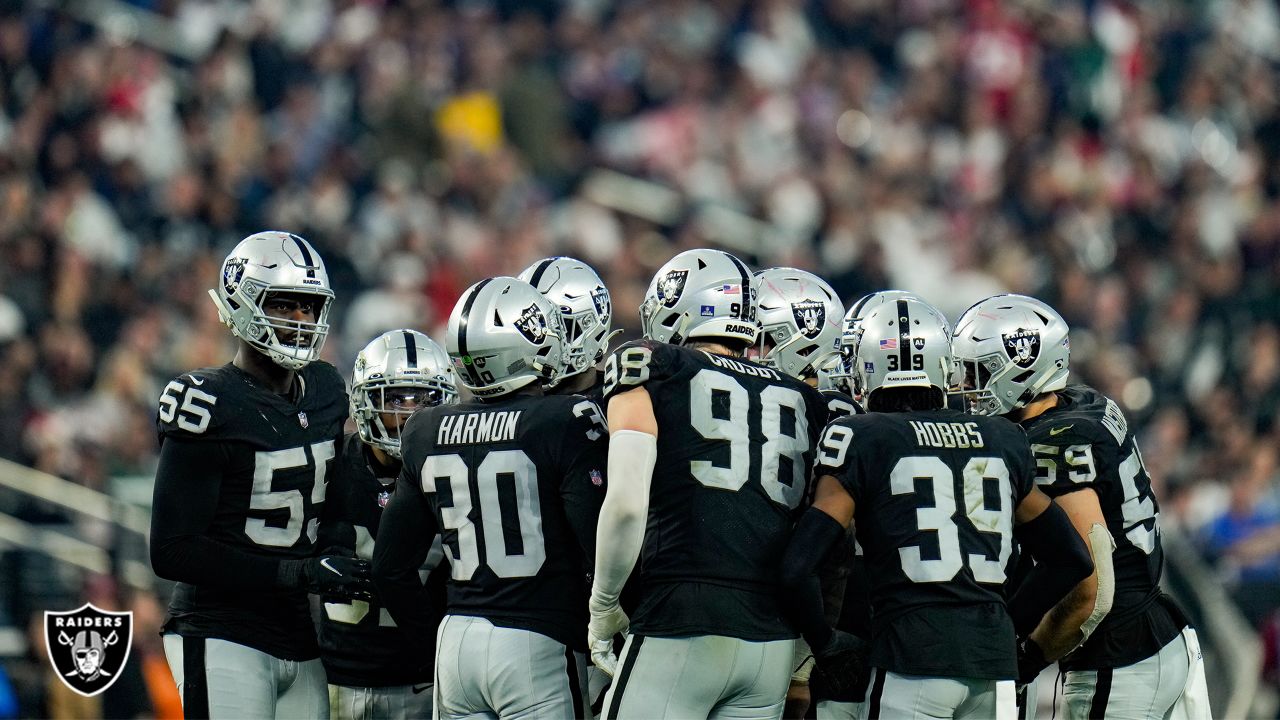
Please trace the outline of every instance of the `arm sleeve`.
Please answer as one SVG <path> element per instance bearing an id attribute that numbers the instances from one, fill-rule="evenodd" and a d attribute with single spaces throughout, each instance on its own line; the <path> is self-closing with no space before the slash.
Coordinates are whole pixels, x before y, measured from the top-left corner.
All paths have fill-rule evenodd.
<path id="1" fill-rule="evenodd" d="M 634 567 L 643 545 L 648 513 L 649 494 L 656 457 L 657 438 L 650 434 L 625 429 L 611 435 L 608 457 L 610 483 L 599 514 L 597 536 L 610 539 L 596 546 L 592 602 L 602 607 L 611 607 L 617 604 L 623 587 Z"/>
<path id="2" fill-rule="evenodd" d="M 207 533 L 214 520 L 220 494 L 223 470 L 230 460 L 224 444 L 169 437 L 162 444 L 153 495 L 150 552 L 153 569 L 159 577 L 186 583 L 238 590 L 251 588 L 268 589 L 277 587 L 278 559 L 244 551 L 212 539 Z"/>
<path id="3" fill-rule="evenodd" d="M 608 456 L 607 426 L 597 405 L 589 400 L 583 400 L 574 406 L 574 417 L 569 431 L 562 433 L 561 461 L 565 471 L 561 486 L 561 495 L 568 522 L 586 557 L 593 558 L 597 547 L 595 541 L 601 506 L 605 497 Z"/>
<path id="4" fill-rule="evenodd" d="M 433 645 L 434 627 L 431 620 L 433 611 L 431 598 L 420 577 L 419 570 L 426 559 L 438 530 L 435 514 L 414 480 L 403 472 L 397 482 L 397 488 L 383 512 L 374 549 L 372 572 L 379 598 L 397 623 L 415 642 Z"/>
<path id="5" fill-rule="evenodd" d="M 830 549 L 845 536 L 846 530 L 830 516 L 816 508 L 810 508 L 802 516 L 793 533 L 782 560 L 779 598 L 784 612 L 812 649 L 825 647 L 832 634 L 832 628 L 824 613 L 823 598 L 818 569 Z"/>
<path id="6" fill-rule="evenodd" d="M 1016 528 L 1014 533 L 1020 544 L 1030 552 L 1036 564 L 1010 600 L 1009 609 L 1017 633 L 1021 637 L 1033 631 L 1046 613 L 1080 582 L 1093 572 L 1093 565 L 1088 548 L 1072 524 L 1068 515 L 1055 502 L 1051 502 L 1040 515 Z"/>

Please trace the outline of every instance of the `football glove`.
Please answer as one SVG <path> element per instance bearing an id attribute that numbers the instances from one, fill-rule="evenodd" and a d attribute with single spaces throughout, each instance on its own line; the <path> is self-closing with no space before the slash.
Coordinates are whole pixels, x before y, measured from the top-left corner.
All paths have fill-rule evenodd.
<path id="1" fill-rule="evenodd" d="M 613 638 L 619 634 L 625 635 L 629 627 L 629 619 L 620 606 L 601 607 L 593 599 L 589 605 L 590 617 L 588 628 L 588 646 L 592 662 L 610 677 L 614 676 L 618 660 L 614 652 Z"/>
<path id="2" fill-rule="evenodd" d="M 310 593 L 356 599 L 373 599 L 373 587 L 371 579 L 371 566 L 369 561 L 340 555 L 323 555 L 318 557 L 281 561 L 279 570 L 280 586 L 293 589 L 303 589 Z"/>
<path id="3" fill-rule="evenodd" d="M 1045 657 L 1043 650 L 1035 641 L 1028 637 L 1019 642 L 1017 655 L 1018 669 L 1018 685 L 1027 685 L 1037 678 L 1042 670 L 1052 664 Z"/>
<path id="4" fill-rule="evenodd" d="M 834 630 L 831 637 L 821 649 L 814 652 L 816 663 L 811 676 L 813 685 L 821 687 L 825 697 L 832 699 L 854 698 L 861 687 L 865 691 L 864 672 L 866 668 L 867 643 L 862 639 L 845 631 Z"/>

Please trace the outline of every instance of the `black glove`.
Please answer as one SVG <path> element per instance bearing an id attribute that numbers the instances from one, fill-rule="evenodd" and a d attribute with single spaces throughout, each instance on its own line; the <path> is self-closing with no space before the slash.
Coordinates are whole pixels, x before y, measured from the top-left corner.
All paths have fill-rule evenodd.
<path id="1" fill-rule="evenodd" d="M 1018 684 L 1025 685 L 1036 679 L 1042 670 L 1052 664 L 1045 657 L 1043 650 L 1035 641 L 1028 637 L 1019 642 L 1017 658 L 1018 668 Z"/>
<path id="2" fill-rule="evenodd" d="M 293 589 L 304 589 L 310 593 L 366 600 L 372 599 L 371 564 L 366 560 L 336 555 L 325 555 L 317 557 L 281 561 L 277 579 L 282 587 Z"/>
<path id="3" fill-rule="evenodd" d="M 840 630 L 834 630 L 831 637 L 821 649 L 814 652 L 816 662 L 811 679 L 815 693 L 820 689 L 824 699 L 854 702 L 861 695 L 865 695 L 866 683 L 866 665 L 867 643 L 859 637 Z"/>

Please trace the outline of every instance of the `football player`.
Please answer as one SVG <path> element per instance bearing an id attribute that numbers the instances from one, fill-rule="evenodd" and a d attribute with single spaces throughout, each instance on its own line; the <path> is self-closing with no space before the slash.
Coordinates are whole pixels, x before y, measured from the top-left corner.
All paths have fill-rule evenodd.
<path id="1" fill-rule="evenodd" d="M 819 477 L 814 503 L 799 522 L 782 563 L 785 605 L 817 656 L 816 673 L 837 692 L 858 681 L 858 670 L 866 661 L 874 668 L 864 713 L 868 717 L 1012 717 L 1017 663 L 1015 633 L 1029 627 L 1093 569 L 1087 551 L 1065 514 L 1033 486 L 1034 466 L 1026 438 L 1016 425 L 1000 418 L 977 418 L 944 408 L 945 394 L 956 371 L 946 319 L 924 301 L 908 298 L 886 303 L 864 315 L 853 342 L 852 369 L 866 395 L 869 414 L 840 418 L 824 431 L 815 473 Z M 869 653 L 863 640 L 831 628 L 823 615 L 816 570 L 826 550 L 839 541 L 853 519 L 871 579 L 872 620 Z M 1022 591 L 1006 603 L 1004 582 L 1013 562 L 1014 534 L 1040 563 Z"/>
<path id="2" fill-rule="evenodd" d="M 957 321 L 954 344 L 965 372 L 964 397 L 972 411 L 980 415 L 1000 415 L 1021 423 L 1031 440 L 1040 488 L 1066 510 L 1078 532 L 1092 548 L 1096 569 L 1022 641 L 1020 675 L 1027 682 L 1057 658 L 1066 674 L 1064 700 L 1067 718 L 1103 717 L 1112 718 L 1166 717 L 1179 701 L 1189 717 L 1208 717 L 1197 636 L 1176 604 L 1159 589 L 1163 558 L 1159 527 L 1159 506 L 1133 435 L 1118 404 L 1085 385 L 1068 385 L 1070 347 L 1068 325 L 1054 309 L 1031 297 L 1001 294 L 975 304 Z"/>
<path id="3" fill-rule="evenodd" d="M 758 286 L 760 336 L 755 346 L 754 358 L 762 365 L 775 368 L 818 389 L 826 401 L 828 412 L 827 423 L 845 415 L 863 412 L 856 402 L 831 379 L 840 364 L 840 342 L 844 308 L 834 291 L 824 280 L 809 272 L 793 268 L 779 267 L 756 271 L 755 276 Z M 840 617 L 848 579 L 855 556 L 855 544 L 851 534 L 838 550 L 830 552 L 820 570 L 827 620 L 835 625 Z M 813 689 L 819 697 L 811 697 L 809 681 L 814 660 L 806 643 L 797 640 L 791 688 L 788 692 L 787 717 L 802 715 L 810 700 L 819 702 L 818 714 L 825 719 L 830 713 L 830 700 L 821 686 Z"/>
<path id="4" fill-rule="evenodd" d="M 397 491 L 386 510 L 374 556 L 374 579 L 396 622 L 421 639 L 433 630 L 424 619 L 428 602 L 417 572 L 439 532 L 452 573 L 447 588 L 447 613 L 437 633 L 435 707 L 438 717 L 590 717 L 585 701 L 585 667 L 574 662 L 574 650 L 586 653 L 580 630 L 585 621 L 583 564 L 594 548 L 594 531 L 605 489 L 607 428 L 596 403 L 578 396 L 542 396 L 542 385 L 560 369 L 564 332 L 558 308 L 527 283 L 507 276 L 483 280 L 465 291 L 447 322 L 446 348 L 461 381 L 476 401 L 426 408 L 411 417 L 402 439 L 403 467 Z"/>
<path id="5" fill-rule="evenodd" d="M 537 261 L 519 274 L 518 278 L 531 284 L 559 308 L 565 330 L 563 367 L 547 388 L 556 394 L 580 394 L 598 403 L 602 398 L 601 374 L 597 366 L 606 356 L 611 339 L 622 331 L 611 331 L 612 304 L 609 292 L 596 272 L 586 264 L 570 257 L 551 257 Z"/>
<path id="6" fill-rule="evenodd" d="M 781 616 L 776 595 L 777 565 L 796 512 L 807 497 L 810 463 L 827 407 L 816 390 L 782 373 L 743 359 L 759 334 L 755 280 L 741 260 L 717 250 L 691 250 L 678 255 L 657 271 L 640 311 L 645 340 L 625 344 L 606 361 L 604 389 L 612 431 L 609 449 L 610 486 L 600 518 L 588 633 L 593 660 L 616 678 L 605 700 L 605 717 L 780 717 L 788 688 L 796 633 Z M 619 594 L 642 549 L 638 606 L 631 621 L 619 605 Z M 612 639 L 631 627 L 620 658 L 613 657 Z"/>
<path id="7" fill-rule="evenodd" d="M 383 510 L 397 489 L 396 481 L 401 469 L 400 434 L 410 415 L 418 408 L 455 403 L 457 398 L 453 368 L 443 349 L 422 333 L 407 329 L 385 332 L 361 350 L 354 363 L 350 407 L 357 431 L 346 436 L 335 480 L 331 481 L 319 534 L 321 547 L 343 547 L 348 553 L 365 560 L 371 560 Z M 382 603 L 338 597 L 324 599 L 319 631 L 320 650 L 330 686 L 331 717 L 339 719 L 431 717 L 434 635 L 428 638 L 432 645 L 419 647 L 396 625 Z M 424 568 L 436 622 L 443 616 L 443 584 L 446 571 L 438 548 L 430 555 Z"/>
<path id="8" fill-rule="evenodd" d="M 158 424 L 161 446 L 154 491 L 150 551 L 155 574 L 177 582 L 163 629 L 166 655 L 188 717 L 322 717 L 328 714 L 328 694 L 307 597 L 308 591 L 342 595 L 369 592 L 368 563 L 345 556 L 318 556 L 315 552 L 319 519 L 348 411 L 344 382 L 334 367 L 318 359 L 329 328 L 328 317 L 333 296 L 322 259 L 305 239 L 286 232 L 261 232 L 242 240 L 225 259 L 216 289 L 209 291 L 221 317 L 238 339 L 238 350 L 231 364 L 184 373 L 167 384 L 159 400 Z"/>

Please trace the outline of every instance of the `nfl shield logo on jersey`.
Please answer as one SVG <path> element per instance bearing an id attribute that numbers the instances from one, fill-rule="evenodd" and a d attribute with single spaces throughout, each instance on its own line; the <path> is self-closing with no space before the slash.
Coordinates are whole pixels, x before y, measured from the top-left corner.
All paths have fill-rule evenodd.
<path id="1" fill-rule="evenodd" d="M 1036 330 L 1019 329 L 1012 333 L 1002 334 L 1005 350 L 1010 359 L 1019 366 L 1025 368 L 1031 367 L 1038 357 L 1040 350 L 1040 335 Z"/>
<path id="2" fill-rule="evenodd" d="M 306 430 L 309 426 L 309 421 L 307 416 L 305 412 L 298 412 L 298 419 L 302 428 Z"/>
<path id="3" fill-rule="evenodd" d="M 133 612 L 108 612 L 87 603 L 74 611 L 62 612 L 46 611 L 44 615 L 46 649 L 51 662 L 60 680 L 76 693 L 88 697 L 100 694 L 115 682 L 128 659 L 131 649 Z"/>

